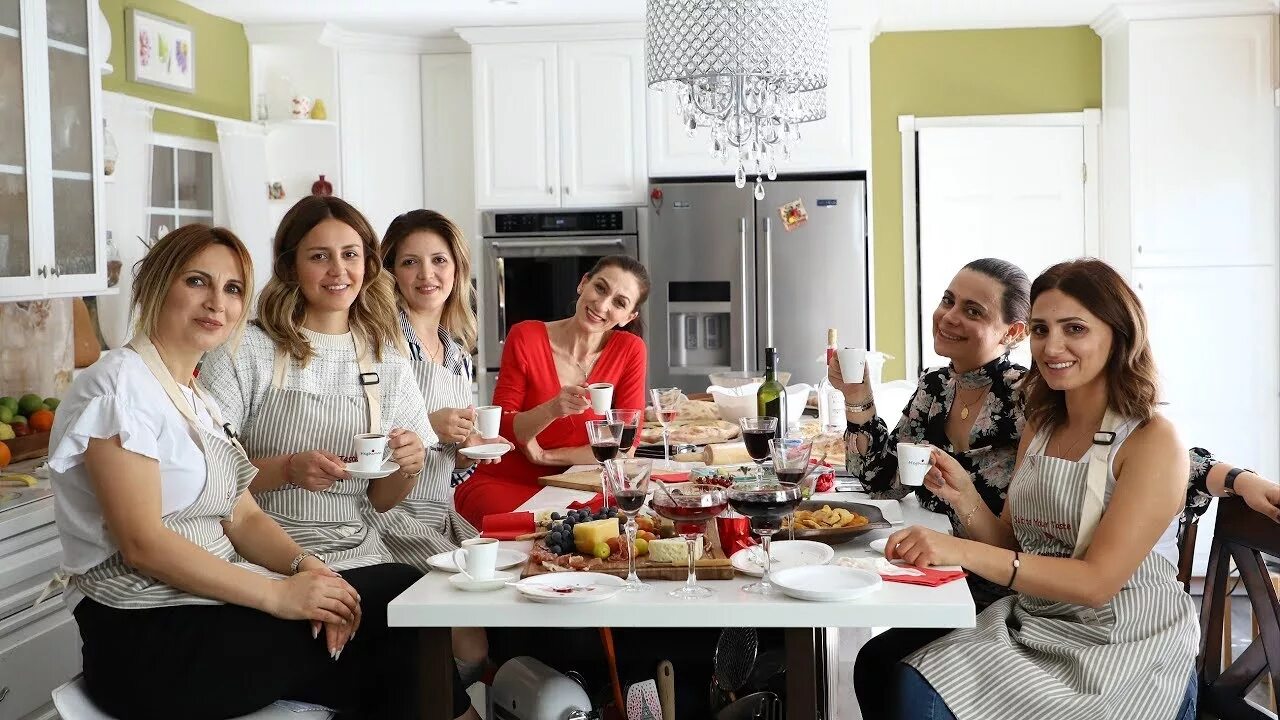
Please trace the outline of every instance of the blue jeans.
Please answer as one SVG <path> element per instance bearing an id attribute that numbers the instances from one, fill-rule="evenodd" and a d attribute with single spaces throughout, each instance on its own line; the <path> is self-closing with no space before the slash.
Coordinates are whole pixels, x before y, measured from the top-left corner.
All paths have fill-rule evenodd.
<path id="1" fill-rule="evenodd" d="M 895 688 L 896 701 L 894 704 L 898 720 L 956 720 L 955 716 L 946 705 L 942 698 L 929 682 L 914 668 L 900 662 L 896 667 Z M 1198 679 L 1193 671 L 1175 720 L 1197 720 Z"/>

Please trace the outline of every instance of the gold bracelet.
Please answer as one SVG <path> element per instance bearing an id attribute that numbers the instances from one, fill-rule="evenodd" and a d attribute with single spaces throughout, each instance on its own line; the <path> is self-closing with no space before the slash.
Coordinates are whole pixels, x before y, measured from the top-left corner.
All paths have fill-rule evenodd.
<path id="1" fill-rule="evenodd" d="M 972 519 L 978 508 L 978 504 L 975 504 L 964 516 L 961 521 L 964 527 L 969 527 Z"/>

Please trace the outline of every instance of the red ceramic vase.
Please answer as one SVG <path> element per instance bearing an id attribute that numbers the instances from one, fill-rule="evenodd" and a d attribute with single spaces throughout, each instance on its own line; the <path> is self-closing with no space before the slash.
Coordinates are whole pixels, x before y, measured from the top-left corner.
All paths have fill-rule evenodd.
<path id="1" fill-rule="evenodd" d="M 318 196 L 327 196 L 332 195 L 333 191 L 332 184 L 326 180 L 324 175 L 321 174 L 318 180 L 311 185 L 311 194 Z"/>

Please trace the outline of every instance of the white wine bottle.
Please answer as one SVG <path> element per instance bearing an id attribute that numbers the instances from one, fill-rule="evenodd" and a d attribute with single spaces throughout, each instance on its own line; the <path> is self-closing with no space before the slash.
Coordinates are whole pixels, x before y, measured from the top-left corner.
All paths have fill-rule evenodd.
<path id="1" fill-rule="evenodd" d="M 818 386 L 817 395 L 820 430 L 825 433 L 843 432 L 845 428 L 844 397 L 840 390 L 831 384 L 828 375 L 828 369 L 837 350 L 837 330 L 830 327 L 827 331 L 826 366 L 824 365 L 822 378 Z"/>

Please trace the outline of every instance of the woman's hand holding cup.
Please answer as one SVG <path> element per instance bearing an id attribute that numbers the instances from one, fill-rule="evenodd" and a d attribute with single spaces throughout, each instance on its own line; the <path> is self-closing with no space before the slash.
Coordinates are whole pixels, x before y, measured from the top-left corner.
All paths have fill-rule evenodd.
<path id="1" fill-rule="evenodd" d="M 417 433 L 401 428 L 395 428 L 388 433 L 388 445 L 392 451 L 391 458 L 400 468 L 399 472 L 404 475 L 409 476 L 417 475 L 423 468 L 425 461 L 425 448 Z"/>
<path id="2" fill-rule="evenodd" d="M 553 419 L 582 413 L 590 407 L 590 394 L 587 388 L 581 385 L 565 385 L 558 394 L 547 403 L 548 407 Z"/>
<path id="3" fill-rule="evenodd" d="M 427 415 L 432 429 L 442 443 L 455 444 L 464 442 L 471 434 L 475 426 L 476 416 L 476 410 L 471 407 L 466 408 L 442 408 Z"/>
<path id="4" fill-rule="evenodd" d="M 330 452 L 322 450 L 314 450 L 292 454 L 286 461 L 285 472 L 285 480 L 289 483 L 313 492 L 324 492 L 336 482 L 346 479 L 346 467 L 341 458 Z"/>
<path id="5" fill-rule="evenodd" d="M 841 357 L 842 352 L 847 361 L 854 362 L 851 353 L 855 351 L 845 350 L 833 353 L 828 365 L 828 381 L 844 395 L 846 403 L 865 403 L 871 396 L 865 360 L 865 351 L 860 351 L 864 354 L 861 362 L 862 372 L 855 374 L 859 379 L 855 381 L 845 380 Z"/>
<path id="6" fill-rule="evenodd" d="M 965 511 L 983 501 L 978 492 L 970 475 L 957 460 L 944 451 L 933 446 L 930 459 L 931 465 L 924 478 L 925 487 L 953 508 Z"/>

